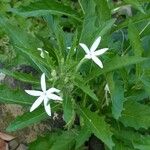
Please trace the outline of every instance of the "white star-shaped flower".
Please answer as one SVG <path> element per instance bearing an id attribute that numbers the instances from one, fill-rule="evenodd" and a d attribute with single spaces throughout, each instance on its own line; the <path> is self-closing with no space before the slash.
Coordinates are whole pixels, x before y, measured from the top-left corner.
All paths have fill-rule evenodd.
<path id="1" fill-rule="evenodd" d="M 38 97 L 36 101 L 35 101 L 30 109 L 30 113 L 31 112 L 37 108 L 43 101 L 44 103 L 44 107 L 46 112 L 50 117 L 51 115 L 51 109 L 50 105 L 49 100 L 62 101 L 62 98 L 54 93 L 58 93 L 61 91 L 57 89 L 52 87 L 53 88 L 51 88 L 47 90 L 46 89 L 45 74 L 43 73 L 41 77 L 41 87 L 42 91 L 30 90 L 26 90 L 24 91 L 30 95 L 35 96 L 39 96 L 39 99 Z"/>
<path id="2" fill-rule="evenodd" d="M 90 59 L 92 59 L 99 67 L 103 68 L 103 65 L 101 61 L 98 57 L 99 56 L 106 52 L 108 49 L 109 48 L 104 48 L 96 51 L 97 48 L 101 40 L 101 37 L 98 37 L 94 42 L 91 47 L 90 49 L 83 43 L 78 44 L 83 48 L 83 49 L 85 52 L 86 53 L 85 58 Z"/>

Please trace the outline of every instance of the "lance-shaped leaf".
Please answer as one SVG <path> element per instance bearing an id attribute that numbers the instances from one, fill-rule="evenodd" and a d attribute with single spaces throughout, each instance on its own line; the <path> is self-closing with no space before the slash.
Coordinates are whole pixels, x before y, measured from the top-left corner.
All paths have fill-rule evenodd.
<path id="1" fill-rule="evenodd" d="M 9 132 L 12 132 L 17 130 L 22 129 L 29 126 L 30 125 L 35 124 L 33 123 L 38 123 L 43 120 L 47 119 L 50 116 L 48 116 L 43 108 L 40 108 L 32 112 L 28 112 L 26 113 L 21 116 L 19 116 L 11 123 L 10 124 L 7 128 L 6 130 Z M 59 108 L 60 104 L 56 104 L 51 107 L 53 111 L 55 111 Z"/>
<path id="2" fill-rule="evenodd" d="M 13 90 L 5 86 L 0 86 L 0 102 L 5 103 L 19 104 L 22 105 L 30 105 L 32 104 L 34 100 L 33 98 L 28 96 L 24 91 L 18 90 Z"/>
<path id="3" fill-rule="evenodd" d="M 62 115 L 64 115 L 64 119 L 67 124 L 68 122 L 68 126 L 69 124 L 72 125 L 69 123 L 73 123 L 75 117 L 74 106 L 74 100 L 69 96 L 69 93 L 67 93 L 68 95 L 64 94 L 63 99 L 63 110 L 64 114 Z"/>
<path id="4" fill-rule="evenodd" d="M 144 51 L 142 47 L 140 37 L 139 32 L 135 25 L 131 22 L 130 22 L 128 30 L 130 42 L 132 46 L 133 50 L 135 56 L 142 56 L 142 52 Z"/>
<path id="5" fill-rule="evenodd" d="M 148 60 L 148 58 L 133 56 L 117 56 L 113 58 L 111 58 L 110 62 L 109 62 L 105 64 L 104 65 L 104 69 L 98 70 L 93 70 L 91 74 L 89 74 L 86 80 L 86 82 L 87 82 L 99 76 L 99 75 L 107 73 L 121 68 L 129 65 L 138 63 Z"/>
<path id="6" fill-rule="evenodd" d="M 112 135 L 113 135 L 108 124 L 106 123 L 104 118 L 103 116 L 99 116 L 99 115 L 85 108 L 79 108 L 80 113 L 84 120 L 86 125 L 88 126 L 92 133 L 94 133 L 96 137 L 97 137 L 101 140 L 112 150 L 112 149 L 114 145 L 113 141 L 112 140 Z"/>

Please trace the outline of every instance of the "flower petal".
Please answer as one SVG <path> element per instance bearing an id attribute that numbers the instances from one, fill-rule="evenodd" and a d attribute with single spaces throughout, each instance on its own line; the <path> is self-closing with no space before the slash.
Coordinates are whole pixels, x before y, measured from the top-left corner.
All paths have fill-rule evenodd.
<path id="1" fill-rule="evenodd" d="M 103 68 L 103 65 L 100 59 L 95 56 L 93 56 L 92 59 L 100 68 Z"/>
<path id="2" fill-rule="evenodd" d="M 101 55 L 107 51 L 108 49 L 109 48 L 104 48 L 99 50 L 98 50 L 94 52 L 94 55 L 97 56 Z"/>
<path id="3" fill-rule="evenodd" d="M 44 91 L 46 91 L 46 86 L 45 77 L 45 73 L 43 73 L 41 77 L 41 87 L 42 91 L 46 92 Z"/>
<path id="4" fill-rule="evenodd" d="M 82 47 L 86 54 L 88 54 L 90 52 L 88 47 L 83 43 L 78 44 Z"/>
<path id="5" fill-rule="evenodd" d="M 101 37 L 98 37 L 94 42 L 91 47 L 90 50 L 90 52 L 94 52 L 97 48 L 101 40 Z"/>
<path id="6" fill-rule="evenodd" d="M 49 94 L 46 96 L 50 99 L 54 100 L 58 100 L 62 101 L 62 98 L 61 97 L 56 95 L 57 94 Z"/>
<path id="7" fill-rule="evenodd" d="M 51 88 L 47 90 L 47 94 L 50 94 L 55 92 L 58 93 L 60 92 L 60 90 L 55 88 Z"/>
<path id="8" fill-rule="evenodd" d="M 39 108 L 39 106 L 43 101 L 44 97 L 42 96 L 40 96 L 33 104 L 31 108 L 30 107 L 30 112 L 31 112 L 37 108 L 38 106 Z"/>
<path id="9" fill-rule="evenodd" d="M 30 95 L 35 96 L 39 96 L 44 92 L 33 90 L 26 90 L 24 91 Z"/>
<path id="10" fill-rule="evenodd" d="M 49 102 L 48 98 L 45 97 L 44 100 L 44 107 L 46 112 L 50 117 L 51 115 L 51 108 L 49 103 L 47 102 Z"/>

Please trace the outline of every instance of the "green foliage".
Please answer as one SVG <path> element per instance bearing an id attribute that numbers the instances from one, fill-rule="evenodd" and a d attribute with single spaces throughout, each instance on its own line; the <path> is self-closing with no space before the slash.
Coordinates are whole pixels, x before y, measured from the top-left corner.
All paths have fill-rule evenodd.
<path id="1" fill-rule="evenodd" d="M 124 97 L 124 88 L 120 80 L 117 81 L 112 73 L 110 74 L 108 74 L 107 77 L 107 81 L 109 85 L 111 93 L 112 107 L 112 114 L 116 120 L 117 119 L 121 116 L 121 113 L 123 109 L 123 103 L 125 98 Z"/>
<path id="2" fill-rule="evenodd" d="M 112 148 L 114 145 L 114 144 L 111 137 L 112 135 L 112 133 L 108 124 L 105 122 L 104 117 L 100 116 L 99 116 L 95 113 L 92 112 L 85 108 L 80 108 L 79 111 L 80 109 L 80 113 L 84 120 L 85 120 L 85 124 L 90 128 L 91 132 L 95 134 L 95 136 L 96 136 L 102 140 L 111 150 Z"/>
<path id="3" fill-rule="evenodd" d="M 31 96 L 30 99 L 26 93 L 24 93 L 24 91 L 17 89 L 14 90 L 9 88 L 6 86 L 4 86 L 0 85 L 0 101 L 3 103 L 12 103 L 24 105 L 31 105 L 33 101 L 33 99 Z M 6 93 L 7 90 L 7 95 Z"/>
<path id="4" fill-rule="evenodd" d="M 39 89 L 40 85 L 39 77 L 42 73 L 46 73 L 46 82 L 47 88 L 55 87 L 61 90 L 60 95 L 63 100 L 61 104 L 51 103 L 52 112 L 58 111 L 62 114 L 65 125 L 61 129 L 57 129 L 56 132 L 49 131 L 47 135 L 38 138 L 34 142 L 29 144 L 31 150 L 49 149 L 54 150 L 78 150 L 89 149 L 85 143 L 90 143 L 90 136 L 94 134 L 104 145 L 105 149 L 116 150 L 148 150 L 150 146 L 150 137 L 149 133 L 150 121 L 149 117 L 150 113 L 149 103 L 150 89 L 149 91 L 150 83 L 150 54 L 149 50 L 150 34 L 150 4 L 149 0 L 124 0 L 117 3 L 112 0 L 63 0 L 61 1 L 53 0 L 5 1 L 0 2 L 0 36 L 2 40 L 0 40 L 0 73 L 4 73 L 7 77 L 4 81 L 0 79 L 0 103 L 13 103 L 23 105 L 26 111 L 22 116 L 19 116 L 8 126 L 7 131 L 11 132 L 22 129 L 49 118 L 42 106 L 33 112 L 29 112 L 29 108 L 37 98 L 28 95 L 19 87 L 14 89 L 5 85 L 8 76 L 24 84 L 26 83 L 32 89 L 25 89 L 30 90 Z M 110 48 L 105 54 L 98 57 L 102 62 L 104 67 L 102 69 L 90 59 L 84 61 L 85 52 L 78 44 L 83 43 L 90 47 L 98 36 L 102 37 L 101 42 L 97 49 Z M 31 70 L 22 72 L 17 70 L 23 64 L 37 71 L 34 75 Z M 52 113 L 52 118 L 58 117 Z M 38 48 L 44 49 L 39 52 Z M 7 36 L 7 41 L 4 40 Z"/>
<path id="5" fill-rule="evenodd" d="M 131 101 L 126 101 L 124 107 L 125 110 L 124 110 L 120 119 L 121 122 L 126 126 L 132 127 L 136 129 L 144 128 L 147 129 L 150 127 L 149 121 L 150 123 L 149 115 L 150 111 L 149 106 L 141 104 L 140 104 L 137 102 L 130 100 Z"/>
<path id="6" fill-rule="evenodd" d="M 49 1 L 48 0 L 42 0 L 40 1 L 34 2 L 27 6 L 20 7 L 20 8 L 16 10 L 14 9 L 10 10 L 13 12 L 26 17 L 37 16 L 43 16 L 50 13 L 50 14 L 59 15 L 66 15 L 75 19 L 79 21 L 81 21 L 79 17 L 79 14 L 74 10 L 68 6 L 64 5 L 62 4 L 64 3 L 60 3 L 53 1 L 52 0 L 49 4 Z"/>

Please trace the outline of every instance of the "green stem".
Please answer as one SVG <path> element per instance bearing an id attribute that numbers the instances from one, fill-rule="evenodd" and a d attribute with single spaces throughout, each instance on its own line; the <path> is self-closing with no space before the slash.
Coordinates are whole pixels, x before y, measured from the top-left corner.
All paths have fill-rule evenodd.
<path id="1" fill-rule="evenodd" d="M 76 68 L 76 72 L 77 72 L 85 61 L 86 60 L 85 57 L 82 59 L 81 60 L 77 66 Z"/>

